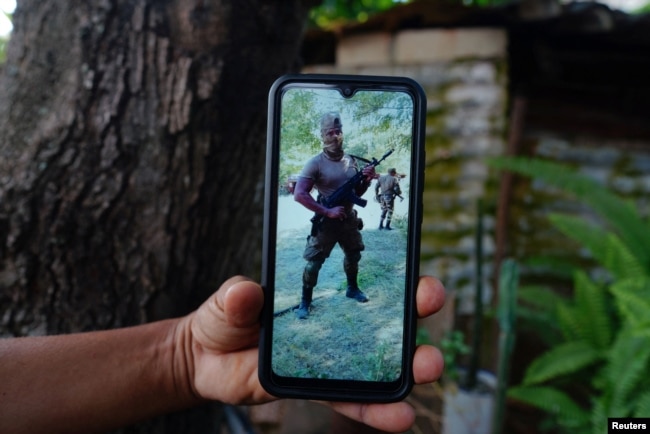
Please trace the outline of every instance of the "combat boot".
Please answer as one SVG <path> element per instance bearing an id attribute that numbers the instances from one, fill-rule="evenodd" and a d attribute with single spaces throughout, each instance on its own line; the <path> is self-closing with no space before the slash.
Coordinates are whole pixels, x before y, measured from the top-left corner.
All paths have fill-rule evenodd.
<path id="1" fill-rule="evenodd" d="M 391 226 L 389 225 L 391 224 L 390 219 L 387 223 L 386 227 L 384 228 L 387 230 L 392 230 Z"/>
<path id="2" fill-rule="evenodd" d="M 354 286 L 348 286 L 347 289 L 346 293 L 346 297 L 354 299 L 360 303 L 364 303 L 368 301 L 369 300 L 368 298 L 358 287 Z"/>
<path id="3" fill-rule="evenodd" d="M 354 299 L 361 303 L 364 303 L 368 301 L 368 297 L 358 288 L 357 278 L 358 274 L 358 264 L 361 257 L 361 252 L 357 251 L 346 253 L 344 260 L 344 266 L 347 282 L 347 286 L 346 297 Z"/>
<path id="4" fill-rule="evenodd" d="M 296 312 L 296 317 L 299 319 L 306 319 L 309 314 L 311 304 L 313 292 L 313 287 L 303 286 L 301 302 Z"/>

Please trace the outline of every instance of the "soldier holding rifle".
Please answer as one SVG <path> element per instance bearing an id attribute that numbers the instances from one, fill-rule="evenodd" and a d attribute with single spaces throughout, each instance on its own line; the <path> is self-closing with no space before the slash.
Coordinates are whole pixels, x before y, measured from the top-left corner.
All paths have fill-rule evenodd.
<path id="1" fill-rule="evenodd" d="M 301 301 L 296 313 L 299 320 L 308 318 L 314 288 L 317 283 L 320 269 L 334 247 L 338 242 L 344 253 L 343 266 L 347 282 L 346 296 L 361 303 L 368 302 L 368 297 L 359 289 L 357 281 L 358 266 L 364 246 L 361 234 L 362 222 L 357 216 L 353 201 L 358 202 L 376 176 L 374 167 L 378 162 L 361 167 L 356 158 L 344 153 L 342 125 L 339 113 L 329 112 L 321 116 L 320 127 L 323 151 L 307 162 L 298 178 L 294 193 L 294 199 L 308 209 L 315 212 L 316 216 L 312 220 L 314 226 L 308 240 L 303 256 L 307 263 L 303 272 Z M 355 183 L 348 195 L 350 200 L 333 204 L 328 202 L 327 198 L 340 195 L 340 189 L 356 175 Z M 314 187 L 318 192 L 318 201 L 310 193 Z"/>

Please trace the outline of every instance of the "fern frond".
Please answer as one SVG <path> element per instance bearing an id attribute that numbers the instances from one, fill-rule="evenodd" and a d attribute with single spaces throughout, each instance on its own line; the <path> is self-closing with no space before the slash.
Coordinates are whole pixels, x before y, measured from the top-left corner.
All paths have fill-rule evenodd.
<path id="1" fill-rule="evenodd" d="M 556 306 L 556 314 L 559 327 L 566 341 L 578 341 L 583 339 L 584 330 L 590 326 L 589 321 L 585 322 L 584 319 L 577 314 L 577 310 L 573 305 L 567 304 L 560 304 Z"/>
<path id="2" fill-rule="evenodd" d="M 568 342 L 557 346 L 544 353 L 532 362 L 526 371 L 522 384 L 529 386 L 538 384 L 572 374 L 597 362 L 602 359 L 601 353 L 595 348 L 587 342 L 579 341 L 577 342 Z"/>
<path id="3" fill-rule="evenodd" d="M 603 263 L 611 273 L 619 279 L 623 279 L 635 276 L 642 277 L 650 277 L 650 269 L 644 267 L 637 257 L 632 254 L 628 247 L 624 244 L 620 238 L 613 233 L 607 234 L 607 245 L 605 249 L 605 258 Z"/>
<path id="4" fill-rule="evenodd" d="M 622 278 L 635 275 L 647 275 L 650 270 L 643 267 L 638 258 L 633 255 L 627 247 L 615 233 L 603 233 L 603 228 L 587 223 L 582 218 L 578 217 L 559 214 L 550 214 L 549 218 L 552 224 L 567 236 L 579 242 L 590 251 L 593 257 L 613 275 L 618 278 Z"/>
<path id="5" fill-rule="evenodd" d="M 533 274 L 567 280 L 572 277 L 575 266 L 568 263 L 563 259 L 551 256 L 542 255 L 538 256 L 534 255 L 521 261 L 523 266 L 528 270 L 528 274 Z"/>
<path id="6" fill-rule="evenodd" d="M 557 324 L 555 313 L 531 308 L 523 305 L 517 305 L 517 329 L 523 332 L 528 331 L 532 332 L 547 346 L 553 346 L 564 341 Z"/>
<path id="7" fill-rule="evenodd" d="M 608 406 L 605 402 L 606 400 L 601 396 L 596 398 L 592 404 L 591 413 L 591 433 L 598 434 L 603 433 L 603 427 L 606 427 L 608 423 L 608 418 L 612 416 L 608 412 Z"/>
<path id="8" fill-rule="evenodd" d="M 567 298 L 560 295 L 550 288 L 543 286 L 528 285 L 522 286 L 518 289 L 518 297 L 517 314 L 519 322 L 518 327 L 521 329 L 531 328 L 547 345 L 554 345 L 560 342 L 561 336 L 556 315 L 556 306 L 568 302 Z"/>
<path id="9" fill-rule="evenodd" d="M 545 286 L 531 285 L 522 285 L 518 290 L 518 300 L 534 308 L 547 312 L 552 312 L 558 304 L 565 303 L 568 301 L 567 297 L 561 295 L 554 291 L 550 288 Z"/>
<path id="10" fill-rule="evenodd" d="M 582 217 L 555 213 L 550 213 L 549 218 L 550 222 L 565 235 L 580 243 L 590 251 L 594 258 L 604 266 L 607 266 L 604 262 L 605 257 L 604 253 L 606 249 L 607 242 L 605 237 L 603 237 L 603 228 L 599 226 L 589 223 Z"/>
<path id="11" fill-rule="evenodd" d="M 650 413 L 650 391 L 646 391 L 640 395 L 637 399 L 633 415 L 633 417 L 647 417 Z"/>
<path id="12" fill-rule="evenodd" d="M 575 428 L 587 426 L 590 418 L 589 413 L 581 407 L 565 393 L 558 389 L 550 387 L 539 387 L 520 386 L 508 389 L 508 397 L 530 405 L 540 409 L 553 416 L 557 419 L 559 424 L 568 428 Z"/>
<path id="13" fill-rule="evenodd" d="M 610 290 L 615 298 L 617 307 L 623 319 L 629 323 L 633 327 L 650 327 L 649 323 L 650 319 L 650 279 L 644 278 L 631 278 L 616 282 L 610 286 Z"/>
<path id="14" fill-rule="evenodd" d="M 609 414 L 618 417 L 625 417 L 630 415 L 635 402 L 636 396 L 631 399 L 632 392 L 636 390 L 641 382 L 650 376 L 650 340 L 643 337 L 636 336 L 628 331 L 622 331 L 608 353 L 608 363 L 604 372 L 606 379 L 608 383 L 605 388 L 611 395 Z"/>
<path id="15" fill-rule="evenodd" d="M 503 157 L 489 159 L 488 163 L 495 168 L 510 170 L 521 174 L 530 176 L 574 194 L 579 199 L 588 204 L 615 229 L 624 243 L 646 269 L 650 269 L 650 233 L 647 229 L 647 225 L 641 218 L 634 206 L 609 191 L 606 187 L 587 177 L 578 173 L 568 166 L 538 159 Z"/>
<path id="16" fill-rule="evenodd" d="M 608 295 L 606 289 L 597 285 L 582 271 L 576 271 L 574 279 L 574 287 L 576 314 L 581 320 L 583 327 L 580 331 L 580 336 L 592 345 L 600 349 L 605 348 L 611 343 L 612 337 L 612 323 L 608 309 L 607 299 Z"/>

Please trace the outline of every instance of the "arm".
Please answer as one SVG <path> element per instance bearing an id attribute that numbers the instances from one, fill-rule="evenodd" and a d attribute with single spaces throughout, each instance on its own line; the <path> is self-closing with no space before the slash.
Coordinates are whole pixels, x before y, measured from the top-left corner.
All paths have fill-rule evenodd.
<path id="1" fill-rule="evenodd" d="M 259 285 L 242 277 L 230 278 L 196 311 L 182 318 L 129 328 L 109 331 L 36 338 L 0 339 L 0 432 L 18 434 L 102 432 L 156 415 L 190 406 L 207 399 L 233 404 L 256 404 L 276 399 L 262 389 L 257 376 L 259 324 L 259 318 L 264 301 L 264 292 Z M 356 420 L 386 431 L 403 432 L 413 424 L 415 417 L 414 409 L 406 401 L 387 404 L 330 403 L 334 409 Z M 432 382 L 441 375 L 443 367 L 442 354 L 432 346 L 419 346 L 413 358 L 413 373 L 417 384 Z M 418 315 L 422 317 L 430 315 L 440 309 L 444 302 L 444 288 L 440 282 L 430 277 L 420 279 L 417 296 Z"/>
<path id="2" fill-rule="evenodd" d="M 154 415 L 190 406 L 201 401 L 192 390 L 173 369 L 181 364 L 174 349 L 179 320 L 170 320 L 137 327 L 108 331 L 44 337 L 0 339 L 0 381 L 2 392 L 0 403 L 0 432 L 15 433 L 93 432 L 99 429 L 106 430 L 129 424 Z"/>
<path id="3" fill-rule="evenodd" d="M 333 219 L 341 219 L 345 218 L 344 207 L 338 206 L 330 209 L 318 203 L 310 193 L 314 186 L 314 182 L 311 178 L 299 177 L 294 192 L 294 199 L 306 208 L 317 213 Z"/>

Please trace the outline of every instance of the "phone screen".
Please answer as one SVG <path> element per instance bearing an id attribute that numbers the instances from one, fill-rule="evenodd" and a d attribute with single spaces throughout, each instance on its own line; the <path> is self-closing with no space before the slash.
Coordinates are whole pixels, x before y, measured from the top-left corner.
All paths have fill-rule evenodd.
<path id="1" fill-rule="evenodd" d="M 413 349 L 413 300 L 417 276 L 421 190 L 421 96 L 412 84 L 393 79 L 327 76 L 286 80 L 272 90 L 267 176 L 264 285 L 269 297 L 265 316 L 263 376 L 274 392 L 326 397 L 339 393 L 340 397 L 354 399 L 380 398 L 382 390 L 395 397 L 396 390 L 403 390 L 410 381 L 410 360 Z"/>

